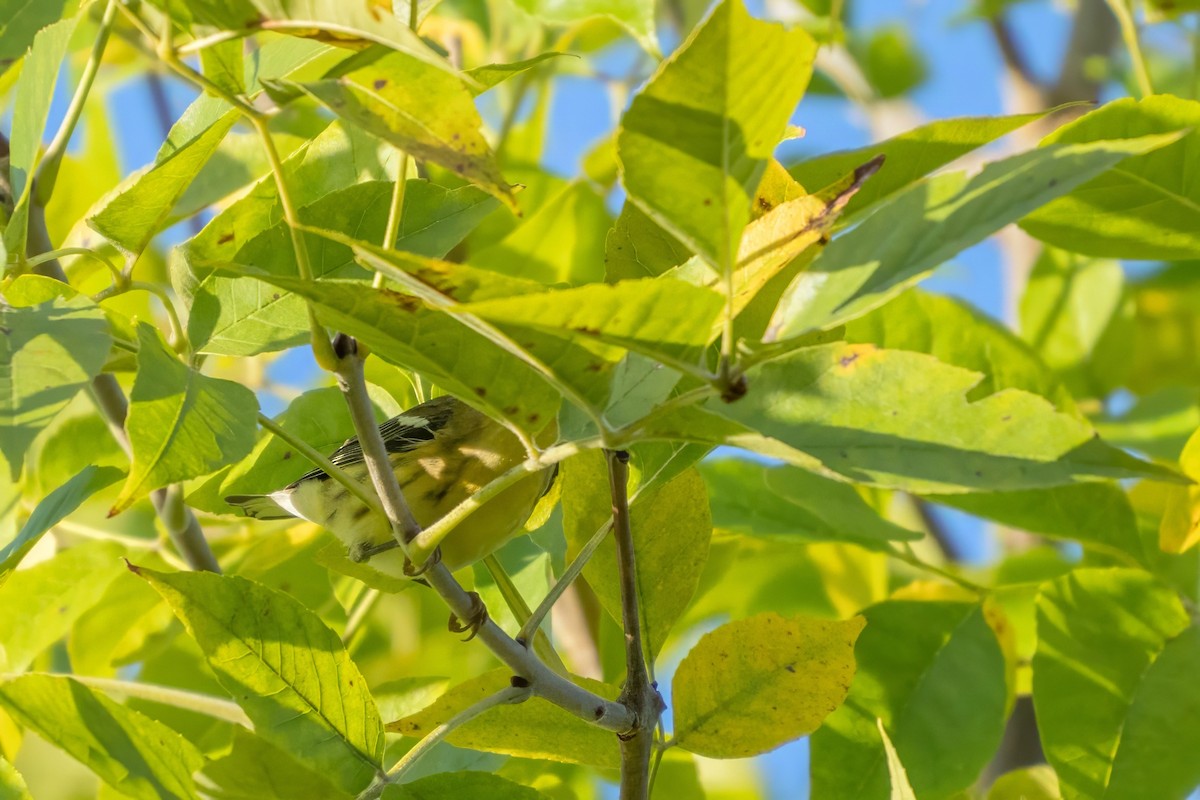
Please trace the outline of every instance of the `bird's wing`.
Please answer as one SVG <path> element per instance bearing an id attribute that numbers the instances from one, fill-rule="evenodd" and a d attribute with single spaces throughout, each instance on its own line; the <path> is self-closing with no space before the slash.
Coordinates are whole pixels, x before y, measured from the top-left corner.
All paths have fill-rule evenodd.
<path id="1" fill-rule="evenodd" d="M 459 401 L 449 396 L 443 396 L 426 402 L 388 420 L 380 425 L 380 432 L 388 453 L 401 453 L 410 451 L 422 444 L 432 441 L 440 429 L 444 428 L 450 420 Z M 357 437 L 348 440 L 329 457 L 333 465 L 344 468 L 363 463 L 364 457 L 359 441 Z M 318 467 L 305 474 L 291 484 L 288 489 L 308 479 L 324 480 L 330 477 Z"/>

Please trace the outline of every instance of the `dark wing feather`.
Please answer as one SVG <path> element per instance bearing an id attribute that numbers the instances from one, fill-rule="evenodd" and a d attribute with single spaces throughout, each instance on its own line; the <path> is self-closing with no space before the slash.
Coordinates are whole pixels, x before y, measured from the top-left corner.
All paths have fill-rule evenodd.
<path id="1" fill-rule="evenodd" d="M 439 430 L 445 427 L 450 420 L 459 401 L 447 395 L 426 402 L 404 412 L 380 425 L 380 432 L 388 453 L 405 453 L 433 440 Z M 363 463 L 364 457 L 358 438 L 354 437 L 348 440 L 330 456 L 330 461 L 337 467 L 349 467 Z M 330 477 L 321 469 L 316 468 L 303 475 L 287 488 L 310 479 L 325 480 Z M 422 420 L 416 425 L 413 420 Z"/>

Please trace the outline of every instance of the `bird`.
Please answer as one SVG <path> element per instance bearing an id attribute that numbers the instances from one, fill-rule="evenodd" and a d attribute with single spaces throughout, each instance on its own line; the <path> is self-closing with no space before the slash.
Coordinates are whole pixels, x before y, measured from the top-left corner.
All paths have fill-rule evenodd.
<path id="1" fill-rule="evenodd" d="M 412 408 L 382 423 L 379 429 L 401 489 L 414 517 L 422 528 L 430 526 L 481 488 L 527 458 L 524 446 L 510 430 L 452 395 L 442 395 Z M 281 489 L 264 494 L 230 495 L 224 500 L 247 516 L 262 520 L 300 518 L 326 528 L 345 544 L 352 558 L 357 554 L 370 553 L 369 566 L 394 578 L 414 575 L 400 548 L 387 548 L 395 540 L 388 522 L 320 468 L 315 468 Z M 512 484 L 459 524 L 440 544 L 441 562 L 453 571 L 483 559 L 521 532 L 539 499 L 549 491 L 556 471 L 539 470 Z M 354 436 L 331 455 L 329 460 L 353 479 L 368 485 L 370 481 L 360 441 Z"/>

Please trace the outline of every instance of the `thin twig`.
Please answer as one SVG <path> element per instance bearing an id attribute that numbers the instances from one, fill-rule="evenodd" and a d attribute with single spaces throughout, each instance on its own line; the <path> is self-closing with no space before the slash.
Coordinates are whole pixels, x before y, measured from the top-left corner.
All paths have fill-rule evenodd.
<path id="1" fill-rule="evenodd" d="M 612 528 L 613 523 L 610 517 L 592 536 L 564 571 L 524 624 L 517 637 L 522 641 L 530 641 L 560 597 L 579 575 Z"/>
<path id="2" fill-rule="evenodd" d="M 1140 95 L 1144 99 L 1154 93 L 1145 57 L 1140 45 L 1137 26 L 1127 0 L 1107 0 L 1108 4 L 1117 20 L 1121 31 L 1122 36 L 1131 60 Z"/>
<path id="3" fill-rule="evenodd" d="M 398 783 L 411 768 L 434 747 L 456 729 L 489 710 L 498 706 L 523 702 L 533 694 L 528 687 L 508 687 L 470 706 L 435 728 L 423 738 L 390 769 L 385 777 L 377 780 L 358 796 L 358 800 L 377 800 L 389 784 Z"/>
<path id="4" fill-rule="evenodd" d="M 571 682 L 545 665 L 525 646 L 509 636 L 485 615 L 481 618 L 478 596 L 468 594 L 443 564 L 438 562 L 425 566 L 423 578 L 443 599 L 457 619 L 476 621 L 475 635 L 507 666 L 528 683 L 533 693 L 595 725 L 619 733 L 631 730 L 635 718 L 624 704 L 607 700 Z M 412 518 L 386 454 L 382 438 L 370 407 L 363 370 L 363 359 L 353 338 L 338 335 L 335 351 L 339 354 L 336 374 L 347 401 L 374 487 L 378 493 L 397 540 L 407 552 L 411 531 L 419 532 L 419 526 L 408 527 L 403 520 Z"/>
<path id="5" fill-rule="evenodd" d="M 107 693 L 112 693 L 182 709 L 253 729 L 253 723 L 236 703 L 226 699 L 183 690 L 166 686 L 73 674 L 69 678 Z"/>
<path id="6" fill-rule="evenodd" d="M 940 567 L 925 561 L 918 557 L 909 544 L 905 543 L 899 546 L 892 546 L 887 551 L 889 555 L 920 570 L 936 575 L 969 591 L 976 594 L 984 595 L 990 592 L 988 588 Z"/>
<path id="7" fill-rule="evenodd" d="M 661 699 L 649 676 L 642 636 L 641 612 L 634 545 L 632 534 L 627 490 L 628 476 L 628 452 L 606 450 L 612 506 L 626 656 L 626 678 L 619 700 L 635 714 L 635 723 L 631 731 L 620 737 L 621 760 L 620 793 L 621 800 L 647 800 L 649 774 L 654 741 L 653 735 L 661 712 Z"/>

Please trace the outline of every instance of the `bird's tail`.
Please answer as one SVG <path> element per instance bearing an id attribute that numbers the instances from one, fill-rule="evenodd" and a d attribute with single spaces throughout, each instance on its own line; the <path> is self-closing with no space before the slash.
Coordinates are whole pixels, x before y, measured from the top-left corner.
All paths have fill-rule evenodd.
<path id="1" fill-rule="evenodd" d="M 239 508 L 247 516 L 262 520 L 270 520 L 292 518 L 294 515 L 285 510 L 269 495 L 253 494 L 251 495 L 238 495 L 228 496 L 223 499 L 230 505 Z"/>

